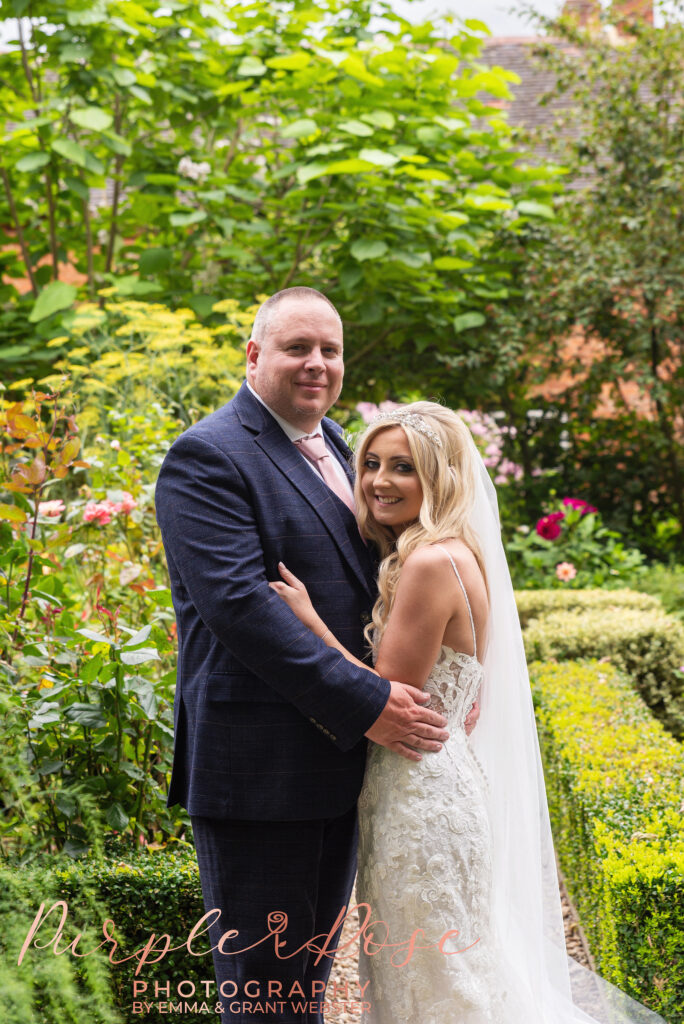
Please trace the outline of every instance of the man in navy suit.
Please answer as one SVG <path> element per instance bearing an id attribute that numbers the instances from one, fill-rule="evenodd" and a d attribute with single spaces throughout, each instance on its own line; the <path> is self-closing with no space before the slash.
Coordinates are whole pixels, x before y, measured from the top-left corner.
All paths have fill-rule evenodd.
<path id="1" fill-rule="evenodd" d="M 160 471 L 155 500 L 168 563 L 178 630 L 178 669 L 175 705 L 175 746 L 169 805 L 181 803 L 191 816 L 206 910 L 221 910 L 209 933 L 214 948 L 233 929 L 213 953 L 223 1021 L 322 1022 L 321 1003 L 331 965 L 330 956 L 318 957 L 313 938 L 321 945 L 350 896 L 356 858 L 356 802 L 363 778 L 367 738 L 415 759 L 416 749 L 437 750 L 447 735 L 445 718 L 423 706 L 429 696 L 352 664 L 305 628 L 267 584 L 278 579 L 280 560 L 305 583 L 314 605 L 334 634 L 360 660 L 366 656 L 363 630 L 376 596 L 373 561 L 354 520 L 350 455 L 338 426 L 324 415 L 339 396 L 343 377 L 342 321 L 330 301 L 312 289 L 292 288 L 275 295 L 259 309 L 247 350 L 247 380 L 233 400 L 186 431 L 172 445 Z M 326 474 L 297 447 L 297 439 L 321 433 L 326 446 Z"/>

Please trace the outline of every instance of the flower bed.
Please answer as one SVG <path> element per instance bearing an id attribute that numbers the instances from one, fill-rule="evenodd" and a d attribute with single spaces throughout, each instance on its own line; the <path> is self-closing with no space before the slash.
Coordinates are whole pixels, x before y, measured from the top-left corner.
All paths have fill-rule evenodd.
<path id="1" fill-rule="evenodd" d="M 570 894 L 578 909 L 600 974 L 675 1024 L 684 1022 L 684 860 L 684 757 L 681 746 L 654 720 L 627 682 L 611 665 L 569 662 L 559 665 L 536 663 L 530 666 L 555 845 Z"/>

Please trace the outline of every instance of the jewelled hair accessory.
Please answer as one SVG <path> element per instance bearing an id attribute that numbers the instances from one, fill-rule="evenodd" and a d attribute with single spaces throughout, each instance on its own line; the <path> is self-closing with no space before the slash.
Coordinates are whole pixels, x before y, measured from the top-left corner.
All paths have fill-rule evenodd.
<path id="1" fill-rule="evenodd" d="M 380 413 L 372 419 L 371 425 L 384 421 L 393 421 L 400 425 L 405 424 L 424 435 L 438 447 L 442 448 L 442 441 L 438 434 L 431 428 L 423 417 L 416 413 L 398 410 L 394 411 L 390 410 Z"/>

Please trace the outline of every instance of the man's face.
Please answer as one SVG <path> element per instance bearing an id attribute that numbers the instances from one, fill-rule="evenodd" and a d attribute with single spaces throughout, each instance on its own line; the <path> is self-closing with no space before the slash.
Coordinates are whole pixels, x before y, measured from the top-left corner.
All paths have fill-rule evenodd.
<path id="1" fill-rule="evenodd" d="M 344 373 L 342 327 L 333 310 L 320 299 L 292 298 L 283 299 L 276 309 L 264 339 L 260 343 L 251 338 L 247 346 L 247 377 L 250 384 L 268 406 L 294 426 L 306 431 L 311 431 L 339 397 Z"/>

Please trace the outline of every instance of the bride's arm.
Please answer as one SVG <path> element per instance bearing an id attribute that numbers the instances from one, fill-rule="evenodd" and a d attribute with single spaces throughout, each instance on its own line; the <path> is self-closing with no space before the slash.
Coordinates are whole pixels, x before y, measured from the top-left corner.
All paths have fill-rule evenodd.
<path id="1" fill-rule="evenodd" d="M 412 552 L 402 567 L 391 612 L 382 637 L 375 667 L 381 675 L 417 686 L 423 687 L 439 653 L 446 627 L 455 610 L 454 574 L 442 551 L 433 546 L 424 546 Z"/>
<path id="2" fill-rule="evenodd" d="M 391 613 L 382 637 L 375 668 L 380 676 L 422 688 L 438 655 L 446 626 L 454 611 L 453 593 L 454 577 L 449 563 L 438 549 L 426 545 L 411 553 L 402 568 Z M 302 622 L 331 647 L 335 647 L 350 661 L 368 668 L 348 651 L 332 633 L 314 609 L 305 586 L 280 562 L 279 569 L 285 583 L 273 582 L 269 584 L 288 604 Z"/>
<path id="3" fill-rule="evenodd" d="M 305 586 L 300 580 L 291 573 L 283 563 L 279 563 L 278 567 L 284 582 L 272 582 L 268 585 L 284 600 L 301 621 L 330 647 L 339 650 L 347 660 L 369 671 L 378 672 L 351 654 L 332 633 L 314 609 Z"/>

